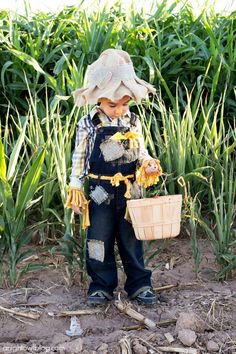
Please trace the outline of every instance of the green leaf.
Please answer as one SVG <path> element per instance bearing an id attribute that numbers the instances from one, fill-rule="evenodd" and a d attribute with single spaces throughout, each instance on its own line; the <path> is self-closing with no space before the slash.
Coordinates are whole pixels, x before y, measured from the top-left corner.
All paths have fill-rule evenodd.
<path id="1" fill-rule="evenodd" d="M 3 202 L 2 210 L 2 214 L 5 214 L 8 220 L 8 221 L 13 217 L 14 211 L 14 201 L 12 196 L 12 192 L 10 184 L 5 180 L 0 179 L 0 200 L 2 204 Z"/>
<path id="2" fill-rule="evenodd" d="M 10 180 L 14 174 L 15 170 L 18 160 L 21 149 L 24 142 L 26 126 L 27 126 L 28 118 L 27 116 L 23 126 L 23 127 L 15 145 L 11 154 L 8 167 L 7 174 L 7 180 Z"/>
<path id="3" fill-rule="evenodd" d="M 44 75 L 53 88 L 56 89 L 56 82 L 55 78 L 44 71 L 39 64 L 36 59 L 35 59 L 31 56 L 23 52 L 19 51 L 15 49 L 10 48 L 9 51 L 19 59 L 27 64 L 32 66 L 36 71 L 37 72 Z"/>
<path id="4" fill-rule="evenodd" d="M 64 54 L 61 58 L 57 61 L 53 70 L 53 72 L 55 75 L 59 75 L 65 67 L 66 59 L 67 56 L 69 56 Z"/>
<path id="5" fill-rule="evenodd" d="M 43 164 L 45 155 L 45 149 L 40 152 L 40 153 L 30 168 L 24 180 L 22 187 L 18 192 L 16 202 L 15 218 L 21 218 L 21 217 L 28 205 L 37 189 Z"/>
<path id="6" fill-rule="evenodd" d="M 8 68 L 9 67 L 14 63 L 11 61 L 7 61 L 3 66 L 1 72 L 1 80 L 4 91 L 5 89 L 5 73 Z"/>
<path id="7" fill-rule="evenodd" d="M 4 153 L 4 146 L 1 139 L 0 140 L 0 178 L 4 181 L 6 181 L 6 165 Z"/>
<path id="8" fill-rule="evenodd" d="M 208 179 L 199 172 L 191 172 L 185 175 L 185 179 L 187 180 L 191 177 L 196 177 L 205 181 L 208 182 Z"/>
<path id="9" fill-rule="evenodd" d="M 35 271 L 39 271 L 45 268 L 45 265 L 43 264 L 36 264 L 28 263 L 30 264 L 26 264 L 24 268 L 19 272 L 18 277 L 19 278 L 21 277 L 28 272 Z"/>
<path id="10" fill-rule="evenodd" d="M 63 221 L 60 216 L 58 212 L 54 209 L 50 208 L 46 208 L 45 207 L 44 212 L 49 212 L 53 214 L 57 219 L 60 223 L 63 223 Z"/>
<path id="11" fill-rule="evenodd" d="M 15 49 L 9 49 L 9 53 L 10 52 L 14 55 L 19 59 L 27 64 L 31 65 L 36 71 L 42 74 L 46 74 L 44 70 L 43 70 L 39 64 L 34 58 L 27 54 L 23 52 L 19 51 Z"/>
<path id="12" fill-rule="evenodd" d="M 5 223 L 3 218 L 0 214 L 0 234 L 4 231 L 5 227 Z"/>
<path id="13" fill-rule="evenodd" d="M 33 255 L 33 250 L 31 249 L 29 249 L 19 254 L 16 260 L 16 263 L 18 263 L 24 260 L 32 255 Z"/>

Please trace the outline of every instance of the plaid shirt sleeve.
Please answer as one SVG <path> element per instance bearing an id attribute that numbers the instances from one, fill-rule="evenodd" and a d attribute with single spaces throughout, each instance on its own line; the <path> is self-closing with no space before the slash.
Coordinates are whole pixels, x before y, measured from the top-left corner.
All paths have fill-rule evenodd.
<path id="1" fill-rule="evenodd" d="M 92 148 L 94 141 L 94 129 L 90 119 L 87 115 L 86 117 L 81 118 L 76 127 L 76 132 L 75 149 L 72 156 L 72 171 L 70 176 L 70 180 L 69 187 L 77 189 L 82 189 L 83 187 L 84 178 L 88 172 L 89 164 L 89 159 L 91 154 Z"/>

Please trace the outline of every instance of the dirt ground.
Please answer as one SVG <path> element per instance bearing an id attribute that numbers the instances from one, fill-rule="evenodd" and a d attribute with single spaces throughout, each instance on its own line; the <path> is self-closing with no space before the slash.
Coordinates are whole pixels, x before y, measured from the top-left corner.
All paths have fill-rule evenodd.
<path id="1" fill-rule="evenodd" d="M 150 261 L 149 267 L 153 269 L 153 286 L 156 290 L 159 299 L 157 304 L 149 307 L 141 306 L 135 302 L 129 303 L 135 311 L 154 322 L 154 327 L 146 327 L 140 322 L 121 312 L 112 301 L 106 307 L 94 308 L 86 306 L 86 293 L 88 281 L 81 285 L 79 272 L 75 275 L 74 284 L 69 287 L 64 262 L 60 256 L 53 257 L 45 252 L 37 255 L 47 266 L 43 271 L 27 274 L 19 284 L 17 288 L 0 288 L 0 306 L 8 309 L 34 315 L 38 319 L 32 319 L 9 313 L 0 308 L 0 353 L 50 353 L 117 354 L 174 353 L 194 354 L 199 353 L 213 353 L 236 354 L 236 278 L 223 282 L 218 282 L 213 279 L 214 259 L 213 253 L 209 244 L 205 239 L 201 241 L 202 262 L 197 277 L 195 272 L 190 240 L 183 236 L 168 241 L 162 253 Z M 70 328 L 72 314 L 65 316 L 59 316 L 64 311 L 93 310 L 100 312 L 76 316 L 82 330 L 82 335 L 70 337 L 66 333 Z M 121 269 L 119 275 L 119 285 L 115 295 L 127 306 L 127 298 L 123 288 L 125 278 Z M 152 245 L 152 250 L 163 245 L 161 241 Z M 175 287 L 164 290 L 157 289 L 171 284 Z"/>

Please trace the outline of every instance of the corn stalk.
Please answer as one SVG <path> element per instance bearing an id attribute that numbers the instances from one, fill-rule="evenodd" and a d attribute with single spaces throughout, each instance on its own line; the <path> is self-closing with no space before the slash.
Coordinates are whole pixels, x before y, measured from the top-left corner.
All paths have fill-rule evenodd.
<path id="1" fill-rule="evenodd" d="M 27 227 L 26 217 L 28 208 L 34 203 L 33 198 L 37 190 L 45 155 L 45 148 L 40 152 L 34 160 L 31 166 L 22 175 L 19 182 L 16 194 L 16 198 L 14 198 L 13 189 L 15 189 L 11 183 L 11 179 L 17 164 L 20 150 L 22 143 L 22 136 L 20 136 L 17 141 L 10 158 L 10 162 L 7 166 L 4 154 L 4 147 L 1 139 L 0 142 L 0 196 L 1 222 L 1 255 L 8 257 L 8 262 L 6 263 L 7 271 L 11 283 L 15 285 L 21 275 L 30 270 L 34 269 L 39 266 L 27 264 L 20 271 L 17 266 L 26 258 L 32 254 L 32 249 L 22 250 L 22 248 L 28 244 L 31 238 L 31 232 L 30 227 Z M 1 262 L 4 262 L 4 258 L 1 258 Z"/>

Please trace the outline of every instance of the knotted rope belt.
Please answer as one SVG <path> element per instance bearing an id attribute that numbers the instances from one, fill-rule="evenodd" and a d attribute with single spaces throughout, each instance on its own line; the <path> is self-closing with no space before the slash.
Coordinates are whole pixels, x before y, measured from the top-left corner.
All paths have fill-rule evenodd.
<path id="1" fill-rule="evenodd" d="M 126 185 L 126 191 L 124 195 L 124 197 L 128 199 L 131 198 L 131 192 L 130 194 L 131 188 L 131 184 L 130 179 L 132 179 L 134 178 L 134 174 L 129 174 L 131 175 L 124 176 L 120 173 L 116 173 L 115 175 L 111 176 L 101 176 L 90 173 L 89 172 L 88 176 L 93 179 L 98 179 L 103 180 L 110 181 L 111 185 L 114 186 L 118 187 L 120 184 L 120 182 L 124 182 Z"/>

